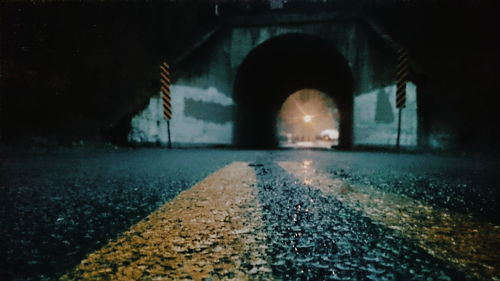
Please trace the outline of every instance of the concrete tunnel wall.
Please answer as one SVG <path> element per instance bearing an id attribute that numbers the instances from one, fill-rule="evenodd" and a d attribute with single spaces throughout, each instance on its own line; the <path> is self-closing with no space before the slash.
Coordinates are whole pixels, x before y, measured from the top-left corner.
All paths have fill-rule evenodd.
<path id="1" fill-rule="evenodd" d="M 320 38 L 337 50 L 345 59 L 352 73 L 353 83 L 353 128 L 352 145 L 393 145 L 396 139 L 397 111 L 394 104 L 395 82 L 394 72 L 396 61 L 395 54 L 372 29 L 363 22 L 345 22 L 243 27 L 232 27 L 221 30 L 179 65 L 172 69 L 174 81 L 172 91 L 173 118 L 171 122 L 172 141 L 179 145 L 234 144 L 235 113 L 238 109 L 235 102 L 234 83 L 240 66 L 247 56 L 258 46 L 270 39 L 287 34 L 304 34 Z M 163 144 L 167 143 L 166 124 L 161 113 L 160 92 L 150 99 L 148 107 L 133 118 L 129 135 L 129 141 L 137 143 L 158 143 Z M 407 108 L 403 110 L 402 145 L 415 146 L 417 141 L 416 88 L 411 83 L 408 87 L 408 99 Z"/>

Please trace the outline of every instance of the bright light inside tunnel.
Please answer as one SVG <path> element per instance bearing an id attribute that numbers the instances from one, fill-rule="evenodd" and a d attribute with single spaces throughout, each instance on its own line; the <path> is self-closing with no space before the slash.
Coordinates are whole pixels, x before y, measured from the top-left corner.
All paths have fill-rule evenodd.
<path id="1" fill-rule="evenodd" d="M 329 148 L 338 144 L 339 134 L 339 115 L 337 107 L 331 98 L 324 93 L 314 89 L 303 89 L 291 94 L 282 105 L 277 122 L 277 133 L 281 147 L 318 147 Z"/>

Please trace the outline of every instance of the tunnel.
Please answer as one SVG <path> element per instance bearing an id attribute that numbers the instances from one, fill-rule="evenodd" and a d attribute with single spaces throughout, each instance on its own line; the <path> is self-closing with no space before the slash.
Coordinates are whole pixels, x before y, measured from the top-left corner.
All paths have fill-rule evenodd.
<path id="1" fill-rule="evenodd" d="M 318 37 L 302 34 L 288 34 L 272 38 L 255 47 L 242 62 L 238 69 L 234 83 L 235 117 L 234 142 L 237 147 L 258 149 L 273 148 L 278 145 L 278 139 L 276 133 L 277 118 L 282 104 L 292 93 L 302 89 L 315 89 L 326 94 L 336 101 L 339 113 L 339 129 L 340 135 L 338 148 L 347 149 L 352 146 L 353 100 L 353 79 L 351 70 L 343 56 L 328 42 Z"/>
<path id="2" fill-rule="evenodd" d="M 277 125 L 277 131 L 279 142 L 279 147 L 288 148 L 330 148 L 337 146 L 339 137 L 338 128 L 338 111 L 334 101 L 327 95 L 319 91 L 311 89 L 303 89 L 294 93 L 287 98 L 280 109 Z"/>

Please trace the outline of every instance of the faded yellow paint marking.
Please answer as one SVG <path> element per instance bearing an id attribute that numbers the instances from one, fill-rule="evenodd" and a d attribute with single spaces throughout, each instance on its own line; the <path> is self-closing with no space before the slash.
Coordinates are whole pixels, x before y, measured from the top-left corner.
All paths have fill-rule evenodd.
<path id="1" fill-rule="evenodd" d="M 255 173 L 246 163 L 234 162 L 211 175 L 190 189 L 183 192 L 116 239 L 101 249 L 91 254 L 72 271 L 61 278 L 61 280 L 201 280 L 207 278 L 214 280 L 271 280 L 271 270 L 266 259 L 266 237 L 263 231 L 262 217 L 256 195 L 257 191 L 254 187 L 256 183 Z"/>
<path id="2" fill-rule="evenodd" d="M 310 160 L 302 162 L 279 162 L 280 166 L 309 186 L 319 189 L 325 194 L 332 195 L 349 207 L 362 212 L 374 221 L 382 224 L 401 233 L 405 236 L 417 242 L 419 246 L 433 256 L 452 263 L 460 270 L 468 273 L 482 280 L 500 280 L 500 227 L 491 223 L 476 221 L 473 217 L 426 205 L 415 200 L 399 195 L 382 192 L 369 187 L 353 186 L 339 179 L 334 179 L 327 174 L 314 169 Z"/>

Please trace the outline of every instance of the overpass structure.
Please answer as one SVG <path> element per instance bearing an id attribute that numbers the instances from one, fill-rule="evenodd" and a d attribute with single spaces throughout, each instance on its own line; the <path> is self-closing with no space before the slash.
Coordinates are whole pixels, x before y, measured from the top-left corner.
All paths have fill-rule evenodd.
<path id="1" fill-rule="evenodd" d="M 282 12 L 269 14 L 232 16 L 224 18 L 214 32 L 210 32 L 205 41 L 175 66 L 173 71 L 174 83 L 172 88 L 173 108 L 172 131 L 173 142 L 179 145 L 235 145 L 241 147 L 271 147 L 276 144 L 276 121 L 280 107 L 288 96 L 301 89 L 317 89 L 331 96 L 340 111 L 340 146 L 347 148 L 357 145 L 392 146 L 396 143 L 397 119 L 397 109 L 395 103 L 397 48 L 402 45 L 394 41 L 373 22 L 352 14 L 341 14 L 333 12 L 318 12 L 306 15 L 294 12 Z M 162 118 L 161 98 L 159 92 L 153 94 L 147 107 L 132 118 L 129 140 L 136 143 L 167 143 L 166 121 Z M 407 87 L 407 105 L 403 112 L 402 145 L 410 147 L 417 146 L 418 120 L 416 86 L 411 82 Z"/>
<path id="2" fill-rule="evenodd" d="M 11 0 L 2 5 L 2 92 L 0 122 L 2 141 L 16 143 L 23 139 L 44 143 L 51 136 L 62 144 L 98 139 L 117 143 L 164 144 L 167 138 L 159 98 L 159 64 L 165 60 L 171 65 L 173 106 L 172 137 L 176 146 L 231 145 L 243 147 L 272 147 L 276 142 L 276 114 L 285 98 L 297 90 L 308 88 L 317 89 L 332 97 L 340 113 L 341 145 L 345 147 L 360 146 L 394 146 L 397 114 L 394 106 L 398 47 L 409 49 L 409 76 L 407 104 L 402 117 L 402 145 L 425 149 L 498 151 L 499 136 L 492 122 L 497 116 L 499 84 L 495 82 L 499 66 L 497 20 L 498 4 L 493 1 L 463 1 L 459 3 L 396 1 L 362 1 L 357 4 L 342 0 L 314 1 L 206 1 L 130 3 L 48 2 L 44 4 Z"/>

